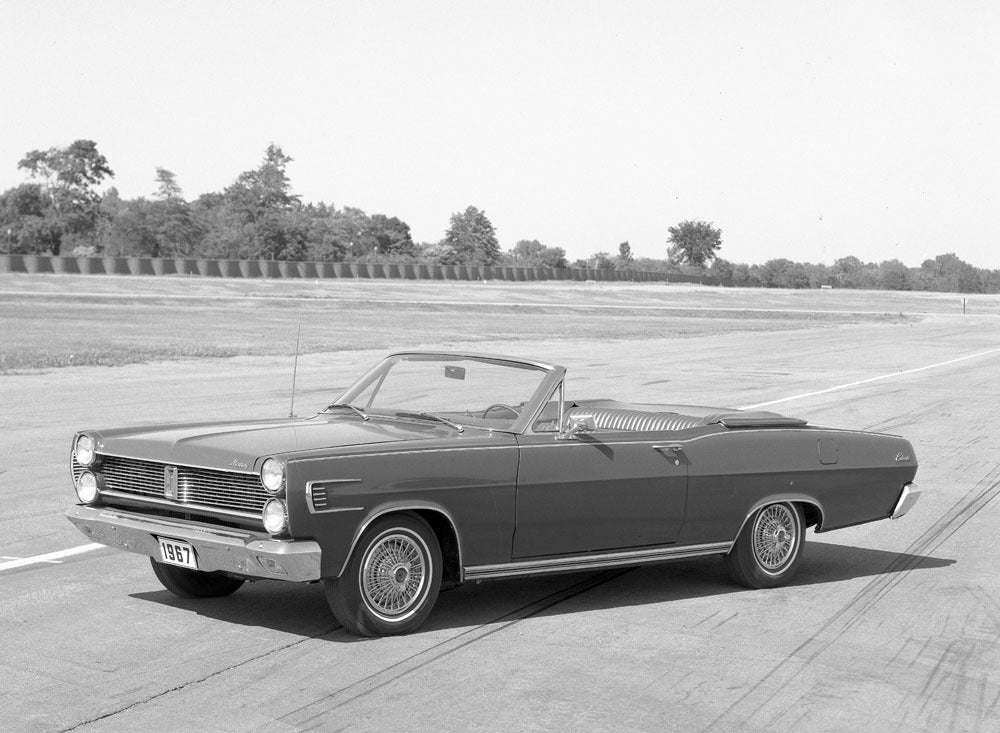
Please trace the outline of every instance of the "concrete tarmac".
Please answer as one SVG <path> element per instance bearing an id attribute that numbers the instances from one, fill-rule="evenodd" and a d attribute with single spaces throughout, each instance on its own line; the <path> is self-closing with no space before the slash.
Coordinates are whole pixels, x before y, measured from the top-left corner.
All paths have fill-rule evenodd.
<path id="1" fill-rule="evenodd" d="M 473 350 L 529 355 L 568 366 L 570 396 L 740 406 L 804 395 L 858 382 L 863 384 L 777 404 L 772 408 L 822 425 L 901 433 L 916 446 L 923 497 L 907 517 L 817 535 L 810 532 L 799 574 L 787 588 L 751 591 L 731 583 L 719 557 L 592 573 L 470 584 L 442 595 L 425 628 L 404 638 L 358 639 L 341 630 L 327 610 L 321 587 L 259 582 L 223 599 L 184 601 L 161 589 L 143 557 L 104 549 L 0 572 L 0 633 L 4 646 L 0 711 L 19 731 L 586 730 L 715 731 L 1000 731 L 1000 501 L 1000 319 L 966 320 L 932 315 L 906 322 L 830 325 L 760 334 L 729 333 L 679 340 L 471 344 Z M 7 510 L 0 520 L 0 563 L 87 544 L 61 515 L 74 498 L 66 466 L 74 429 L 167 420 L 287 415 L 291 359 L 237 359 L 69 369 L 0 378 L 3 455 L 0 480 Z M 385 351 L 309 355 L 299 361 L 298 413 L 320 407 Z"/>

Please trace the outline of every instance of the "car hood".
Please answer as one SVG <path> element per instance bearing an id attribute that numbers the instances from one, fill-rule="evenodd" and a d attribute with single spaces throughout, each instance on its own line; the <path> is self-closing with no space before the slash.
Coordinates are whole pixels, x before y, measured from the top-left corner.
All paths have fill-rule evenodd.
<path id="1" fill-rule="evenodd" d="M 107 454 L 162 462 L 238 471 L 257 470 L 258 459 L 276 455 L 355 446 L 446 437 L 455 434 L 448 427 L 432 424 L 425 425 L 406 422 L 364 421 L 358 416 L 337 415 L 319 415 L 314 418 L 212 423 L 193 423 L 147 426 L 120 430 L 86 431 L 97 439 L 97 452 Z"/>

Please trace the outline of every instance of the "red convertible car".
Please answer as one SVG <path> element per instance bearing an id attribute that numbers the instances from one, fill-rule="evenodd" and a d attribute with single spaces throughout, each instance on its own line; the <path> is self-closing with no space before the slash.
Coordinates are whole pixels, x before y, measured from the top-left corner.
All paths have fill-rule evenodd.
<path id="1" fill-rule="evenodd" d="M 825 531 L 903 515 L 920 495 L 912 483 L 918 466 L 911 444 L 897 436 L 819 427 L 773 413 L 677 405 L 628 404 L 576 395 L 563 367 L 530 360 L 464 353 L 397 353 L 386 358 L 316 416 L 253 422 L 178 424 L 78 432 L 71 447 L 71 474 L 79 501 L 67 516 L 90 540 L 149 556 L 154 574 L 169 591 L 186 598 L 229 595 L 250 579 L 323 582 L 332 612 L 347 629 L 362 635 L 399 634 L 417 629 L 430 614 L 440 590 L 464 581 L 625 566 L 712 554 L 721 555 L 735 581 L 757 589 L 787 583 L 799 564 L 807 527 Z"/>

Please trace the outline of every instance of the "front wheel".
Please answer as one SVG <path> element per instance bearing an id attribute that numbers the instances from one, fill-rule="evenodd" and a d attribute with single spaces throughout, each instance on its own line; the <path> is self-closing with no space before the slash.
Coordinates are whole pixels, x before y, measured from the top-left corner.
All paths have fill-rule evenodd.
<path id="1" fill-rule="evenodd" d="M 196 598 L 219 597 L 231 594 L 240 588 L 245 583 L 243 579 L 227 576 L 217 572 L 205 572 L 169 565 L 158 561 L 150 556 L 150 561 L 155 575 L 165 588 L 179 597 L 188 598 Z"/>
<path id="2" fill-rule="evenodd" d="M 779 586 L 788 582 L 794 574 L 801 558 L 804 536 L 803 511 L 795 504 L 782 502 L 765 505 L 753 514 L 745 524 L 730 553 L 725 556 L 726 567 L 734 581 L 752 588 L 766 588 Z"/>
<path id="3" fill-rule="evenodd" d="M 325 581 L 325 593 L 332 612 L 346 629 L 363 636 L 381 636 L 407 633 L 416 629 L 425 621 L 437 599 L 441 585 L 442 563 L 440 547 L 432 530 L 422 519 L 411 515 L 395 515 L 376 521 L 361 537 L 342 575 Z"/>

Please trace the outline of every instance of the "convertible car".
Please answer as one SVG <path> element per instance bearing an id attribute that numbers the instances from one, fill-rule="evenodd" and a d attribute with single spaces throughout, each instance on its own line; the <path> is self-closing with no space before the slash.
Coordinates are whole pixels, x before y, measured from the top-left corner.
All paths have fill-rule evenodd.
<path id="1" fill-rule="evenodd" d="M 421 352 L 391 354 L 314 417 L 251 422 L 178 424 L 78 432 L 72 442 L 71 472 L 78 500 L 67 517 L 92 541 L 149 556 L 155 575 L 167 590 L 188 599 L 232 594 L 247 580 L 322 581 L 332 613 L 350 632 L 370 636 L 405 633 L 418 628 L 430 614 L 440 590 L 467 581 L 625 566 L 715 554 L 722 556 L 735 581 L 755 589 L 788 583 L 799 563 L 808 526 L 821 532 L 904 515 L 920 495 L 912 483 L 918 466 L 911 443 L 897 436 L 819 427 L 774 413 L 676 405 L 628 404 L 607 399 L 580 399 L 560 366 L 530 360 L 478 354 Z"/>

